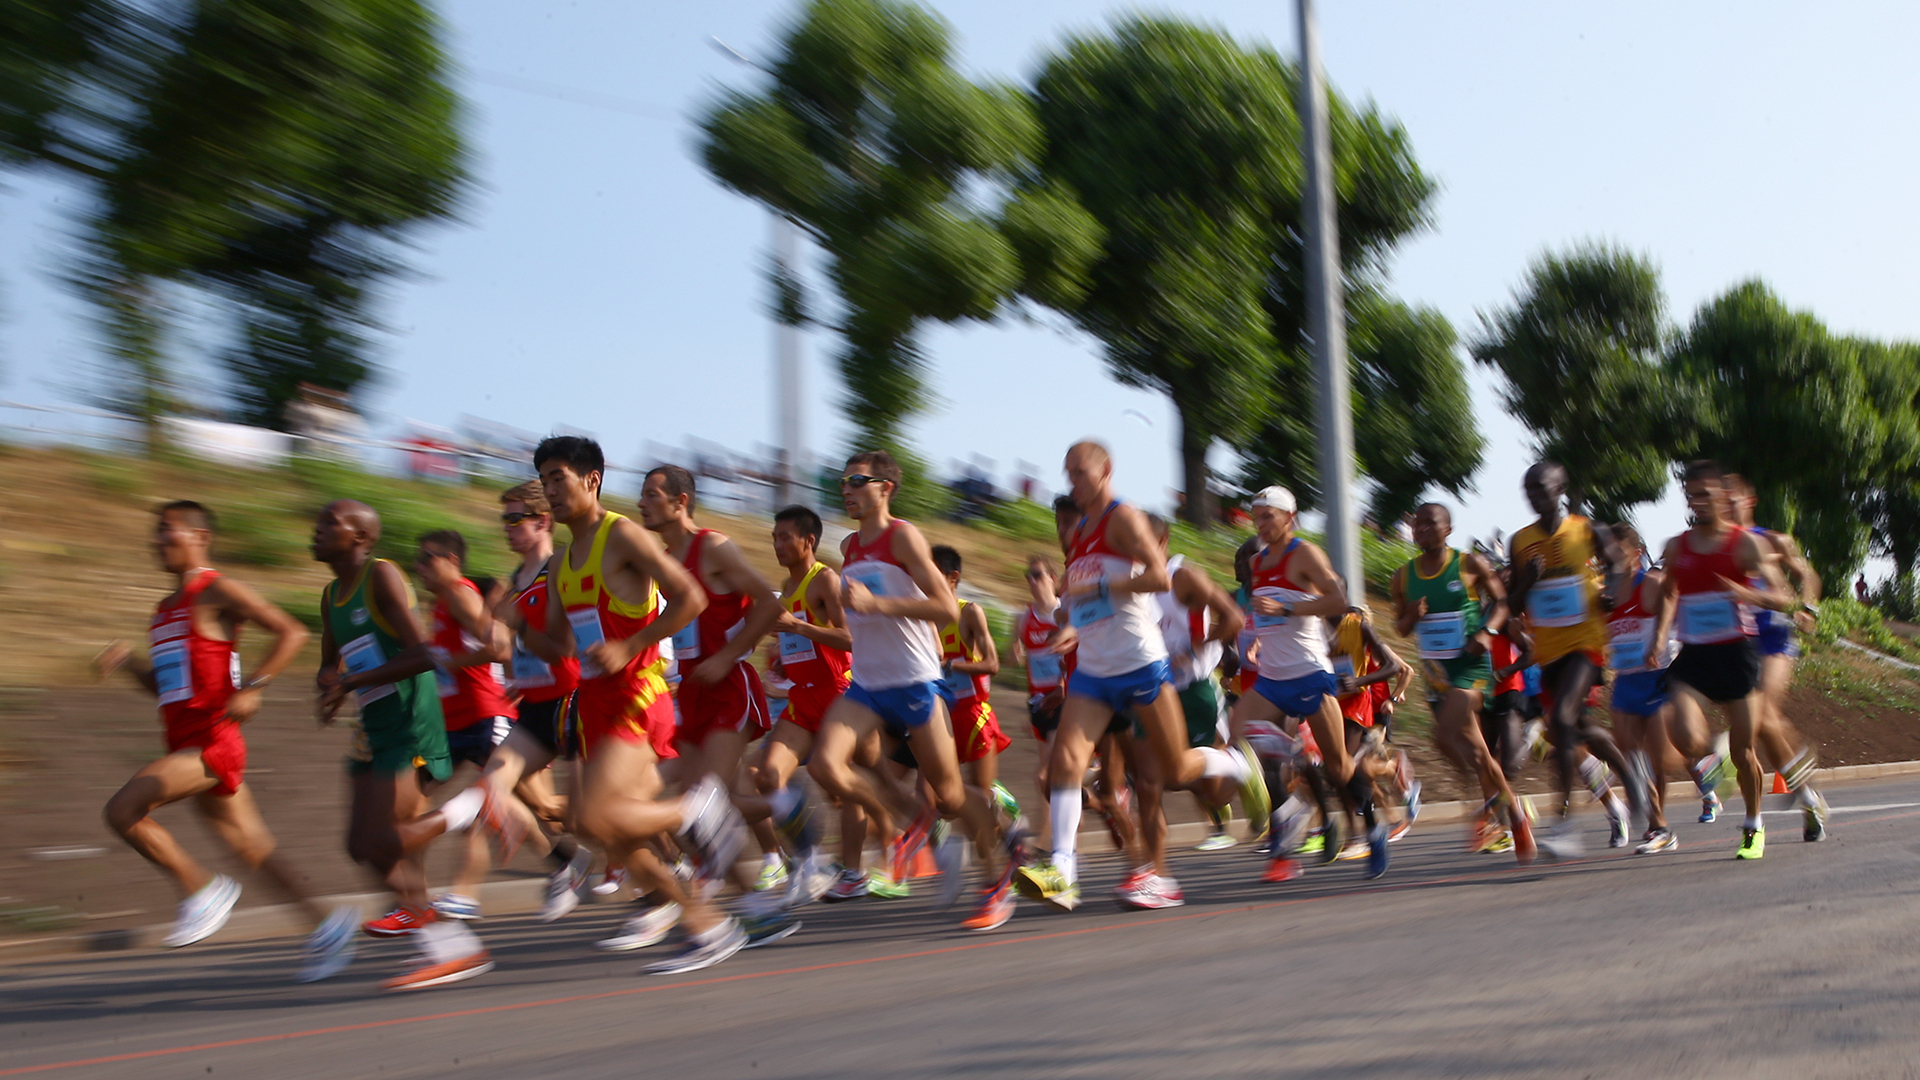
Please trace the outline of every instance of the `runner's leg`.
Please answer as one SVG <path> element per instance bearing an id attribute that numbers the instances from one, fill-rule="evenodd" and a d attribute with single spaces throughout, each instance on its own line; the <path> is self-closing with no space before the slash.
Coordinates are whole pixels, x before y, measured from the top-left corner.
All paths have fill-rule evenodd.
<path id="1" fill-rule="evenodd" d="M 193 895 L 213 880 L 213 875 L 185 852 L 172 835 L 149 816 L 157 808 L 210 790 L 221 782 L 203 763 L 199 749 L 191 748 L 171 753 L 144 766 L 111 797 L 104 808 L 106 822 L 131 848 L 172 876 L 184 897 Z"/>

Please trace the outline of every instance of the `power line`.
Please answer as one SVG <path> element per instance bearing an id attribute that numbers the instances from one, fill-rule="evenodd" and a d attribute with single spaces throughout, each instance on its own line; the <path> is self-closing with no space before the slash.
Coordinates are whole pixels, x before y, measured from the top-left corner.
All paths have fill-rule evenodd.
<path id="1" fill-rule="evenodd" d="M 624 113 L 648 119 L 671 121 L 678 119 L 677 113 L 656 106 L 612 95 L 555 84 L 482 68 L 468 68 L 475 82 L 591 108 Z"/>

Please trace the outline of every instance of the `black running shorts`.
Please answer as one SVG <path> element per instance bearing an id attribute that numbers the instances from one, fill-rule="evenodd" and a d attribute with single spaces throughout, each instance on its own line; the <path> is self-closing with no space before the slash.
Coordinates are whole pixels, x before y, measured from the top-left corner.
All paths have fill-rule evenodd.
<path id="1" fill-rule="evenodd" d="M 1759 655 L 1751 638 L 1742 638 L 1734 641 L 1708 644 L 1684 644 L 1667 671 L 1668 685 L 1684 684 L 1716 704 L 1743 699 L 1758 687 L 1760 672 Z"/>

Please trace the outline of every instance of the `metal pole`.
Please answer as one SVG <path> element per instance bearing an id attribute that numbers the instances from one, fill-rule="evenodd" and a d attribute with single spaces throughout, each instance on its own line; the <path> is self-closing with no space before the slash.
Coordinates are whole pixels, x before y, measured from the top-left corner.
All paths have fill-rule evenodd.
<path id="1" fill-rule="evenodd" d="M 1297 0 L 1300 49 L 1300 112 L 1306 185 L 1303 213 L 1309 334 L 1312 338 L 1317 394 L 1317 450 L 1326 523 L 1326 549 L 1334 569 L 1346 579 L 1350 603 L 1363 603 L 1365 595 L 1353 487 L 1352 419 L 1328 109 L 1313 0 Z"/>
<path id="2" fill-rule="evenodd" d="M 804 467 L 803 428 L 804 403 L 801 384 L 800 328 L 790 321 L 784 291 L 792 277 L 797 256 L 798 230 L 785 215 L 775 212 L 773 216 L 772 239 L 775 280 L 775 306 L 776 426 L 780 434 L 777 469 L 776 501 L 782 506 L 802 500 L 801 472 Z"/>

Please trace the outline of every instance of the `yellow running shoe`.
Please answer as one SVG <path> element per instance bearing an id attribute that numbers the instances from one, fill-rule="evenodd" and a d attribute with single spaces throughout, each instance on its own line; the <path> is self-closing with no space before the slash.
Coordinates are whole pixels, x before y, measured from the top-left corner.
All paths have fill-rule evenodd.
<path id="1" fill-rule="evenodd" d="M 1757 860 L 1763 857 L 1765 842 L 1765 828 L 1753 829 L 1742 828 L 1742 841 L 1735 858 L 1745 860 Z"/>

